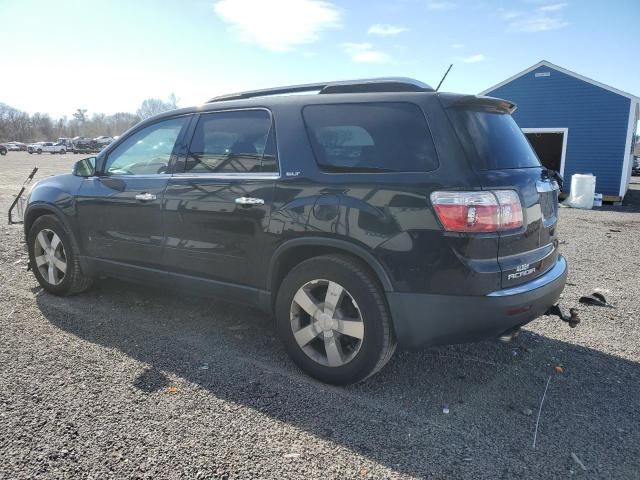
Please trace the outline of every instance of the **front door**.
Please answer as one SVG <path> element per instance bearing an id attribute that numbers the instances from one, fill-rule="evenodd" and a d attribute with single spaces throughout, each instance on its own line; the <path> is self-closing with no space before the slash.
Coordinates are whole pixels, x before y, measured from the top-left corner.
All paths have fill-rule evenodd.
<path id="1" fill-rule="evenodd" d="M 161 202 L 173 164 L 173 154 L 176 143 L 190 118 L 183 116 L 160 121 L 134 132 L 116 146 L 101 163 L 97 176 L 84 180 L 77 197 L 77 206 L 81 240 L 87 255 L 96 259 L 108 270 L 110 266 L 120 270 L 126 267 L 135 276 L 136 271 L 161 268 L 163 235 L 161 221 Z"/>
<path id="2" fill-rule="evenodd" d="M 182 169 L 171 176 L 164 196 L 163 221 L 166 236 L 165 261 L 167 268 L 177 281 L 193 287 L 197 286 L 218 291 L 226 285 L 232 284 L 259 288 L 261 275 L 256 271 L 263 262 L 262 251 L 265 232 L 268 226 L 276 180 L 278 175 L 271 115 L 267 110 L 259 109 L 202 114 L 197 123 L 186 159 L 181 165 Z"/>

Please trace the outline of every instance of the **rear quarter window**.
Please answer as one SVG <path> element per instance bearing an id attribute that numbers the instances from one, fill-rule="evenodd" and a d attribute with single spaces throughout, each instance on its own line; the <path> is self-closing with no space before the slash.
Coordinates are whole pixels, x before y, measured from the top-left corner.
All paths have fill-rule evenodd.
<path id="1" fill-rule="evenodd" d="M 529 142 L 510 114 L 491 111 L 474 110 L 458 108 L 452 108 L 447 111 L 457 133 L 460 138 L 467 146 L 471 146 L 476 155 L 472 156 L 474 167 L 479 170 L 491 170 L 540 167 L 540 162 Z"/>
<path id="2" fill-rule="evenodd" d="M 332 172 L 422 172 L 434 170 L 439 166 L 433 141 L 423 112 L 417 105 L 403 102 L 381 102 L 379 103 L 312 105 L 304 107 L 303 116 L 311 144 L 318 164 L 322 170 Z"/>

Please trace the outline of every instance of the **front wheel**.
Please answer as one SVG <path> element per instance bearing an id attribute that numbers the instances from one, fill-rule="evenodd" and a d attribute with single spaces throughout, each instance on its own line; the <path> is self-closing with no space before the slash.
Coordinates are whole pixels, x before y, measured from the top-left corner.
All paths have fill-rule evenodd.
<path id="1" fill-rule="evenodd" d="M 39 148 L 37 151 L 37 154 L 41 154 L 42 152 L 41 148 L 40 150 Z"/>
<path id="2" fill-rule="evenodd" d="M 383 293 L 370 271 L 360 261 L 345 255 L 329 255 L 309 259 L 296 266 L 284 279 L 278 292 L 276 304 L 276 314 L 279 334 L 290 357 L 306 373 L 324 382 L 342 385 L 359 382 L 378 372 L 390 359 L 395 349 L 396 343 Z"/>
<path id="3" fill-rule="evenodd" d="M 92 279 L 82 273 L 77 255 L 73 251 L 70 237 L 63 225 L 57 217 L 50 215 L 43 215 L 35 220 L 29 231 L 28 238 L 28 249 L 31 267 L 37 280 L 44 289 L 53 294 L 63 296 L 70 295 L 84 291 L 91 285 Z"/>

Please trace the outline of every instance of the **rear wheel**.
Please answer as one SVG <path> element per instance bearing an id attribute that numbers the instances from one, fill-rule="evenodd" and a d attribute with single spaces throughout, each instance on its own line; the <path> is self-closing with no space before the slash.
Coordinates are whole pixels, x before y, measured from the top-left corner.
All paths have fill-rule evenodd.
<path id="1" fill-rule="evenodd" d="M 60 152 L 60 154 L 64 155 L 65 153 L 66 155 L 66 150 L 64 149 L 63 148 Z"/>
<path id="2" fill-rule="evenodd" d="M 41 154 L 42 152 L 41 148 L 40 150 L 39 148 L 37 151 L 37 154 Z"/>
<path id="3" fill-rule="evenodd" d="M 70 295 L 84 291 L 91 285 L 92 279 L 82 273 L 78 257 L 73 251 L 70 237 L 61 222 L 55 216 L 45 215 L 36 219 L 29 231 L 28 240 L 28 248 L 31 266 L 37 280 L 44 289 L 56 295 Z"/>
<path id="4" fill-rule="evenodd" d="M 396 345 L 387 308 L 382 291 L 369 271 L 362 263 L 348 256 L 338 255 L 328 255 L 306 260 L 293 269 L 282 282 L 276 302 L 276 312 L 279 334 L 288 353 L 297 365 L 308 374 L 324 382 L 335 384 L 349 384 L 363 380 L 379 371 L 391 357 Z"/>

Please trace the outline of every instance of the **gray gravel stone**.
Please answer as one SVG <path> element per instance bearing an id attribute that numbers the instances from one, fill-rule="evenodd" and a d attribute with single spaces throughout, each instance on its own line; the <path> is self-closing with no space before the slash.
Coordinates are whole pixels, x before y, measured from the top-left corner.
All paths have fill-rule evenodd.
<path id="1" fill-rule="evenodd" d="M 575 307 L 580 296 L 602 287 L 615 309 L 579 306 L 583 324 L 575 329 L 547 316 L 530 323 L 513 345 L 489 342 L 398 353 L 381 373 L 362 384 L 343 389 L 322 385 L 297 372 L 277 341 L 271 319 L 255 311 L 217 301 L 104 280 L 83 295 L 60 299 L 41 291 L 32 275 L 15 261 L 26 258 L 21 227 L 1 225 L 0 266 L 0 478 L 205 478 L 565 478 L 571 469 L 582 474 L 571 453 L 588 466 L 588 474 L 598 478 L 636 478 L 640 469 L 640 308 L 639 256 L 640 208 L 632 206 L 584 211 L 562 209 L 559 230 L 571 271 L 562 302 Z M 43 169 L 42 174 L 68 172 L 77 156 L 32 156 L 11 152 L 0 161 L 0 206 L 3 212 L 36 160 Z M 552 375 L 540 421 L 536 449 L 531 449 L 536 415 L 522 415 L 523 409 L 538 405 L 548 376 Z M 444 404 L 451 406 L 453 414 L 442 415 Z M 555 365 L 563 365 L 564 373 L 552 372 Z"/>

